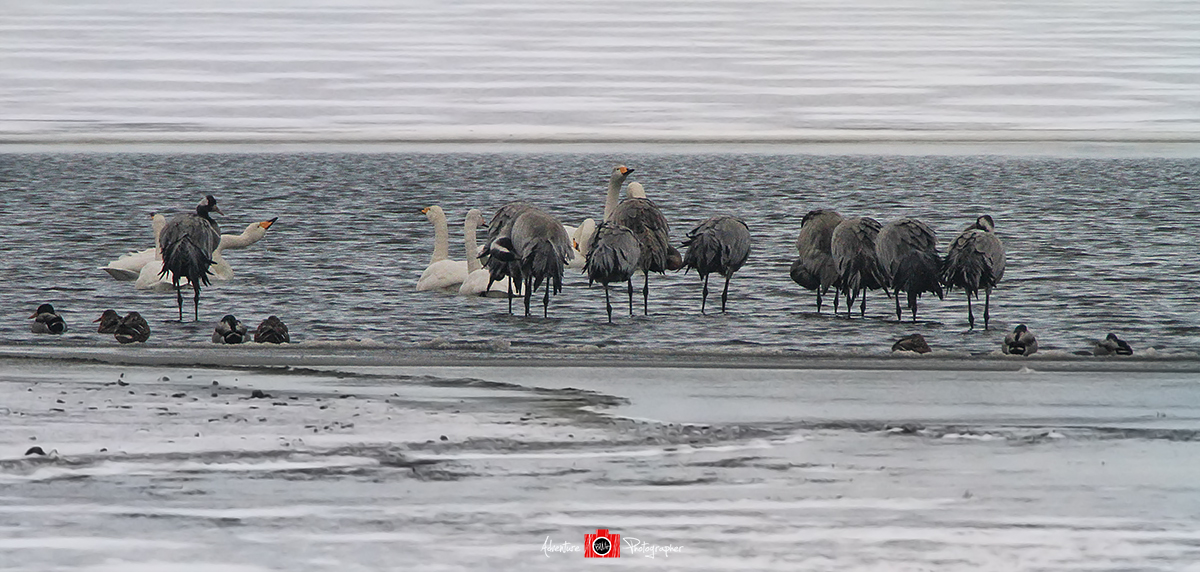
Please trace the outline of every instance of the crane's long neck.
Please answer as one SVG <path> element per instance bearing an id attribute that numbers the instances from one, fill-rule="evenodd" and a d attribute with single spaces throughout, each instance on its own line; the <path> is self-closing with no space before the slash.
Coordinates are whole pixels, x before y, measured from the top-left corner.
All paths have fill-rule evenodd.
<path id="1" fill-rule="evenodd" d="M 622 179 L 618 175 L 614 174 L 610 179 L 605 205 L 604 216 L 604 220 L 607 221 L 619 203 L 619 195 Z"/>
<path id="2" fill-rule="evenodd" d="M 435 232 L 435 240 L 433 253 L 430 262 L 431 264 L 448 259 L 449 242 L 447 222 L 444 216 L 437 216 L 432 219 Z"/>
<path id="3" fill-rule="evenodd" d="M 464 231 L 465 241 L 464 239 L 468 274 L 481 269 L 481 264 L 476 256 L 477 248 L 477 238 L 476 234 L 477 228 L 477 223 L 469 217 L 464 224 Z"/>

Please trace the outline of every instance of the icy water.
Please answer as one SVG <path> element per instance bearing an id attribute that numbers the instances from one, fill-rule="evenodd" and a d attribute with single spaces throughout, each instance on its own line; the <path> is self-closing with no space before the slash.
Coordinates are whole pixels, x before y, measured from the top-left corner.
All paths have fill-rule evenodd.
<path id="1" fill-rule="evenodd" d="M 214 322 L 228 312 L 254 324 L 272 313 L 285 319 L 296 342 L 368 341 L 386 344 L 511 344 L 514 349 L 596 346 L 674 351 L 754 350 L 856 354 L 886 353 L 895 338 L 919 330 L 937 350 L 967 355 L 993 352 L 1006 331 L 1023 322 L 1038 334 L 1044 353 L 1090 350 L 1091 341 L 1117 331 L 1140 351 L 1194 355 L 1200 345 L 1200 266 L 1192 230 L 1200 225 L 1200 162 L 1194 159 L 769 154 L 444 153 L 82 154 L 0 154 L 4 297 L 0 301 L 0 339 L 7 343 L 114 345 L 112 337 L 95 334 L 90 324 L 105 308 L 141 312 L 153 324 L 150 345 L 206 345 Z M 728 314 L 699 314 L 700 282 L 693 273 L 650 277 L 650 317 L 618 315 L 614 326 L 605 323 L 602 291 L 576 272 L 568 273 L 562 294 L 552 297 L 548 319 L 508 315 L 506 301 L 413 291 L 433 247 L 433 228 L 418 209 L 441 204 L 451 220 L 451 258 L 464 259 L 461 224 L 468 208 L 482 208 L 488 217 L 507 201 L 527 199 L 572 225 L 601 214 L 608 172 L 618 162 L 629 165 L 668 218 L 676 247 L 692 225 L 715 213 L 744 216 L 755 239 L 750 260 L 732 281 Z M 846 215 L 867 215 L 884 222 L 903 216 L 921 218 L 938 232 L 941 250 L 979 214 L 991 214 L 1009 255 L 1004 279 L 992 298 L 992 330 L 968 332 L 964 294 L 922 298 L 919 324 L 896 323 L 893 303 L 878 291 L 869 295 L 866 320 L 816 312 L 814 295 L 791 282 L 788 273 L 802 216 L 812 208 L 834 208 Z M 247 249 L 227 252 L 235 279 L 203 290 L 200 322 L 178 322 L 174 294 L 141 291 L 96 269 L 121 254 L 153 245 L 147 213 L 189 211 L 205 192 L 216 195 L 226 216 L 219 217 L 225 232 L 238 232 L 251 222 L 280 217 L 263 240 Z M 52 302 L 72 328 L 62 339 L 30 335 L 27 317 L 40 302 Z"/>
<path id="2" fill-rule="evenodd" d="M 1193 570 L 1200 559 L 1200 494 L 1195 483 L 1200 392 L 1195 373 L 1096 371 L 1089 372 L 788 369 L 597 367 L 487 367 L 337 366 L 302 369 L 183 368 L 191 349 L 159 354 L 163 365 L 140 366 L 4 359 L 0 375 L 0 557 L 7 570 L 167 571 L 573 569 L 583 562 L 582 553 L 549 551 L 548 545 L 581 549 L 585 534 L 604 527 L 625 538 L 619 567 L 650 570 Z M 50 456 L 21 456 L 35 444 Z"/>
<path id="3" fill-rule="evenodd" d="M 940 132 L 954 137 L 995 138 L 1117 137 L 1194 139 L 1200 123 L 1194 88 L 1200 80 L 1200 6 L 1188 0 L 991 1 L 956 5 L 930 0 L 856 0 L 851 2 L 768 0 L 552 2 L 541 0 L 439 4 L 372 0 L 299 2 L 208 0 L 172 6 L 151 0 L 78 1 L 7 2 L 0 28 L 0 140 L 45 141 L 78 140 L 339 139 L 680 139 L 869 138 L 896 131 Z"/>

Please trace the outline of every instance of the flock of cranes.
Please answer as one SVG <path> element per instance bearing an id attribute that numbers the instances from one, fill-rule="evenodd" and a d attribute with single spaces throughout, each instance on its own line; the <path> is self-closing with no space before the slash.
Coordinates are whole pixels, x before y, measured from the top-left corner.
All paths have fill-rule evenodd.
<path id="1" fill-rule="evenodd" d="M 471 210 L 464 225 L 468 262 L 448 260 L 448 231 L 444 212 L 435 205 L 421 210 L 435 226 L 435 245 L 431 262 L 417 283 L 418 291 L 458 287 L 461 294 L 493 294 L 508 295 L 511 314 L 513 296 L 523 296 L 528 316 L 533 293 L 546 284 L 542 294 L 543 314 L 547 316 L 550 296 L 561 291 L 563 270 L 579 259 L 590 284 L 599 283 L 604 287 L 606 315 L 612 321 L 611 285 L 626 284 L 631 316 L 634 312 L 634 276 L 642 274 L 643 314 L 648 314 L 650 273 L 694 269 L 703 281 L 701 311 L 706 312 L 709 276 L 714 273 L 726 279 L 721 293 L 721 311 L 726 312 L 730 279 L 747 262 L 752 244 L 751 232 L 742 218 L 724 215 L 706 219 L 687 233 L 684 256 L 671 245 L 669 222 L 638 182 L 628 182 L 624 201 L 619 192 L 633 169 L 618 164 L 612 171 L 605 200 L 604 217 L 598 226 L 588 219 L 572 233 L 550 213 L 523 200 L 502 205 L 486 226 L 477 210 Z M 971 301 L 984 291 L 984 329 L 989 328 L 991 291 L 1004 276 L 1005 249 L 994 233 L 994 219 L 983 214 L 956 238 L 944 259 L 938 254 L 936 233 L 925 223 L 908 217 L 883 225 L 869 217 L 846 218 L 834 211 L 821 209 L 808 212 L 803 219 L 790 274 L 795 283 L 816 293 L 818 311 L 832 288 L 836 314 L 841 296 L 846 298 L 847 316 L 856 300 L 864 316 L 867 291 L 881 289 L 895 300 L 897 320 L 903 320 L 899 292 L 904 292 L 915 323 L 919 298 L 927 292 L 944 299 L 946 289 L 961 288 L 968 296 L 968 321 L 973 330 L 976 321 Z M 484 262 L 475 284 L 466 288 L 473 256 Z M 484 245 L 476 247 L 476 228 L 489 229 Z M 483 285 L 484 270 L 489 280 Z"/>

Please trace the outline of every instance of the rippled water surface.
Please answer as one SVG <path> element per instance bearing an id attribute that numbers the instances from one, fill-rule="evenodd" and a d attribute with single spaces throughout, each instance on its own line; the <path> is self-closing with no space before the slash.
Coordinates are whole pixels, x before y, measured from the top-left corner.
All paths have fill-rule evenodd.
<path id="1" fill-rule="evenodd" d="M 143 313 L 154 327 L 150 344 L 206 344 L 214 322 L 227 312 L 253 323 L 276 313 L 290 325 L 294 341 L 370 340 L 399 344 L 507 340 L 517 346 L 599 345 L 669 349 L 740 348 L 873 353 L 886 352 L 895 337 L 920 330 L 937 350 L 989 353 L 1012 326 L 1023 322 L 1039 334 L 1043 350 L 1080 351 L 1109 331 L 1118 332 L 1140 350 L 1192 353 L 1200 346 L 1200 265 L 1193 231 L 1200 223 L 1200 162 L 1191 159 L 737 154 L 445 153 L 101 154 L 0 154 L 0 236 L 4 236 L 0 337 L 7 342 L 113 344 L 112 338 L 91 332 L 91 322 L 106 308 Z M 672 242 L 678 246 L 688 228 L 713 213 L 743 215 L 755 237 L 751 260 L 732 280 L 729 314 L 699 314 L 700 283 L 694 274 L 652 275 L 649 318 L 620 316 L 615 325 L 605 324 L 602 291 L 575 273 L 568 274 L 563 293 L 552 298 L 549 319 L 508 315 L 504 301 L 413 291 L 432 249 L 433 230 L 419 208 L 439 203 L 451 218 L 451 258 L 463 259 L 462 221 L 468 208 L 482 208 L 488 217 L 509 200 L 527 200 L 542 206 L 570 225 L 601 214 L 608 172 L 617 161 L 630 165 L 671 223 Z M 878 292 L 870 294 L 866 319 L 817 314 L 813 297 L 787 276 L 802 215 L 819 206 L 887 221 L 903 216 L 918 217 L 938 231 L 941 250 L 979 214 L 991 214 L 1008 252 L 1008 269 L 992 300 L 992 331 L 967 332 L 964 294 L 922 299 L 920 324 L 896 324 L 891 301 Z M 280 217 L 264 240 L 246 250 L 227 253 L 236 277 L 203 291 L 200 323 L 168 323 L 178 315 L 173 295 L 136 290 L 96 269 L 119 255 L 153 245 L 147 213 L 190 210 L 205 192 L 219 197 L 224 232 L 236 232 L 255 220 Z M 27 316 L 44 300 L 56 304 L 72 328 L 64 341 L 30 335 Z"/>

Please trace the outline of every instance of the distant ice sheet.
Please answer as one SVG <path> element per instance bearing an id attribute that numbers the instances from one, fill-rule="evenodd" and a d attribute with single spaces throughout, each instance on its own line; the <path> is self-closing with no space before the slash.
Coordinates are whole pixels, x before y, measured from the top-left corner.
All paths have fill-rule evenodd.
<path id="1" fill-rule="evenodd" d="M 1141 140 L 1191 138 L 1200 126 L 1194 88 L 1200 81 L 1200 36 L 1194 33 L 1200 6 L 1187 0 L 1066 2 L 1009 1 L 950 5 L 932 0 L 823 2 L 713 0 L 709 2 L 469 2 L 449 4 L 314 1 L 301 3 L 210 1 L 177 6 L 144 0 L 32 2 L 7 5 L 0 27 L 0 140 L 369 140 L 647 139 L 712 140 L 852 139 L 935 133 L 954 138 L 1062 137 Z"/>

